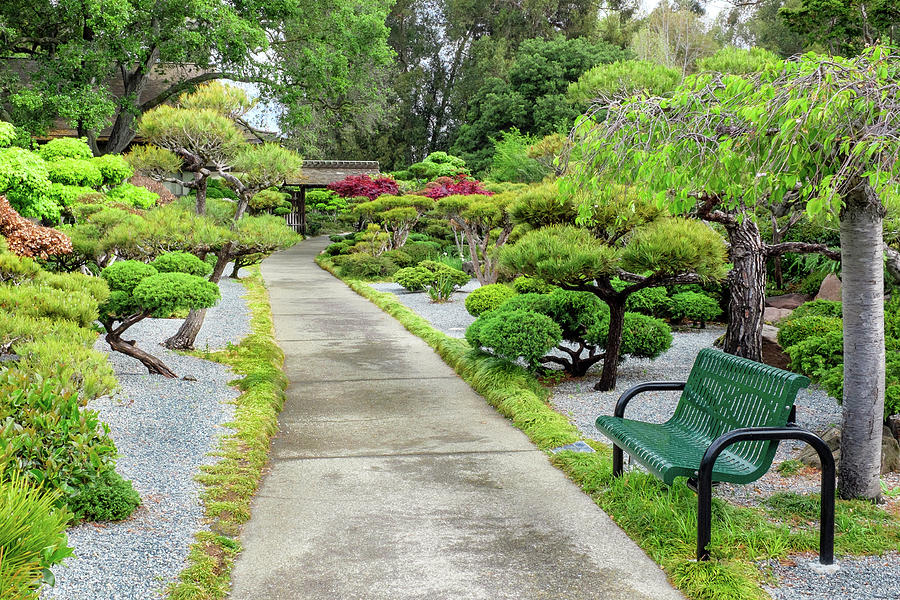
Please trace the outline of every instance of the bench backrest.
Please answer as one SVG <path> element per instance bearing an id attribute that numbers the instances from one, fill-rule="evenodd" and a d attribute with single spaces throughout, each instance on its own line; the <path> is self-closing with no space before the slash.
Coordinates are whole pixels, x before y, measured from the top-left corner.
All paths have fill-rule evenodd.
<path id="1" fill-rule="evenodd" d="M 690 373 L 672 420 L 678 422 L 710 443 L 725 432 L 744 427 L 782 427 L 786 425 L 798 391 L 808 386 L 810 381 L 806 377 L 709 348 L 700 351 Z M 766 470 L 770 467 L 778 442 L 744 442 L 730 446 L 729 451 Z"/>

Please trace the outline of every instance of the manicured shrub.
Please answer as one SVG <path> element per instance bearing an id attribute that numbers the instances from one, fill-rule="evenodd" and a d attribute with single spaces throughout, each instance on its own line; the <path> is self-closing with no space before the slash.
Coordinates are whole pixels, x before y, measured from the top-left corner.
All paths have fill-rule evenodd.
<path id="1" fill-rule="evenodd" d="M 382 257 L 394 262 L 398 267 L 403 268 L 413 266 L 417 263 L 408 253 L 401 249 L 396 249 L 387 251 L 382 254 Z"/>
<path id="2" fill-rule="evenodd" d="M 21 357 L 16 365 L 17 369 L 27 374 L 31 380 L 38 381 L 42 380 L 53 381 L 58 391 L 76 391 L 85 402 L 110 393 L 118 387 L 118 383 L 110 365 L 106 354 L 93 349 L 91 344 L 77 344 L 75 339 L 62 337 L 58 335 L 51 337 L 35 337 L 32 341 L 17 340 L 12 348 Z M 79 330 L 90 336 L 90 342 L 96 341 L 96 335 L 93 331 L 83 329 Z"/>
<path id="3" fill-rule="evenodd" d="M 347 254 L 352 244 L 342 241 L 338 241 L 327 246 L 323 252 L 327 256 L 336 256 L 342 254 Z M 341 237 L 339 236 L 332 236 L 332 238 L 337 237 Z"/>
<path id="4" fill-rule="evenodd" d="M 808 316 L 818 316 L 842 318 L 842 303 L 840 302 L 820 299 L 805 303 L 795 309 L 788 318 L 791 319 L 796 319 Z"/>
<path id="5" fill-rule="evenodd" d="M 790 368 L 798 372 L 809 375 L 812 379 L 818 379 L 831 369 L 843 362 L 843 334 L 842 329 L 834 329 L 818 335 L 811 335 L 786 348 L 786 352 L 790 357 Z"/>
<path id="6" fill-rule="evenodd" d="M 162 255 L 153 260 L 150 264 L 160 273 L 169 273 L 178 272 L 203 277 L 207 276 L 212 272 L 212 268 L 209 263 L 192 254 L 184 252 L 171 252 Z"/>
<path id="7" fill-rule="evenodd" d="M 106 194 L 109 198 L 127 205 L 140 209 L 148 209 L 155 205 L 159 199 L 159 195 L 143 187 L 133 185 L 129 183 L 122 183 L 122 184 L 109 190 Z"/>
<path id="8" fill-rule="evenodd" d="M 124 157 L 120 155 L 107 154 L 99 157 L 92 158 L 91 161 L 101 173 L 103 186 L 119 186 L 134 175 L 134 171 Z"/>
<path id="9" fill-rule="evenodd" d="M 464 159 L 441 151 L 430 153 L 422 162 L 412 164 L 407 170 L 398 174 L 398 179 L 411 179 L 415 178 L 420 179 L 431 180 L 441 177 L 453 177 L 461 174 L 466 176 L 470 174 Z M 405 176 L 400 177 L 401 174 Z"/>
<path id="10" fill-rule="evenodd" d="M 252 213 L 258 213 L 271 211 L 281 206 L 291 195 L 272 189 L 267 189 L 259 192 L 253 196 L 250 200 L 248 207 Z M 290 201 L 287 207 L 290 210 Z"/>
<path id="11" fill-rule="evenodd" d="M 340 270 L 342 276 L 364 279 L 373 279 L 389 277 L 397 272 L 398 268 L 396 264 L 382 256 L 374 256 L 364 253 L 355 253 L 352 254 L 335 257 L 335 264 L 339 266 Z"/>
<path id="12" fill-rule="evenodd" d="M 68 185 L 72 185 L 83 186 L 93 188 L 101 186 L 103 182 L 103 177 L 101 171 L 94 163 L 89 160 L 70 158 L 63 158 L 47 164 L 49 179 L 53 182 Z"/>
<path id="13" fill-rule="evenodd" d="M 466 339 L 473 348 L 482 348 L 499 357 L 511 361 L 521 358 L 533 369 L 539 365 L 539 359 L 545 355 L 562 340 L 562 330 L 553 320 L 544 315 L 529 311 L 502 311 L 482 314 L 479 318 L 482 322 L 475 327 L 471 326 L 467 329 Z"/>
<path id="14" fill-rule="evenodd" d="M 93 297 L 86 293 L 78 291 L 65 291 L 44 286 L 28 285 L 19 286 L 0 286 L 0 311 L 9 311 L 19 315 L 70 320 L 83 327 L 88 327 L 98 318 L 98 303 Z"/>
<path id="15" fill-rule="evenodd" d="M 516 295 L 516 291 L 508 286 L 501 284 L 490 284 L 485 286 L 482 286 L 473 291 L 466 297 L 465 306 L 470 315 L 477 317 L 484 312 L 495 310 L 501 305 L 512 297 Z"/>
<path id="16" fill-rule="evenodd" d="M 62 207 L 68 207 L 77 203 L 82 197 L 98 193 L 93 188 L 76 185 L 69 185 L 57 183 L 52 183 L 48 195 L 51 200 Z"/>
<path id="17" fill-rule="evenodd" d="M 442 274 L 449 277 L 455 287 L 465 285 L 470 279 L 469 275 L 462 271 L 436 261 L 426 260 L 413 267 L 409 267 L 398 271 L 394 274 L 394 281 L 409 291 L 421 291 L 435 282 L 438 274 Z"/>
<path id="18" fill-rule="evenodd" d="M 131 482 L 124 479 L 113 470 L 107 470 L 89 485 L 80 490 L 78 494 L 69 502 L 69 510 L 73 512 L 76 518 L 91 521 L 103 522 L 108 521 L 120 521 L 128 518 L 141 502 L 140 496 L 134 489 Z"/>
<path id="19" fill-rule="evenodd" d="M 667 324 L 660 319 L 637 313 L 626 313 L 623 326 L 623 330 L 621 354 L 638 358 L 654 359 L 670 348 L 672 341 L 671 330 Z"/>
<path id="20" fill-rule="evenodd" d="M 671 302 L 665 287 L 649 287 L 640 290 L 629 295 L 626 304 L 626 310 L 660 318 L 668 315 Z"/>
<path id="21" fill-rule="evenodd" d="M 512 284 L 515 291 L 520 294 L 533 293 L 537 293 L 542 294 L 550 292 L 557 288 L 539 279 L 526 276 L 520 276 L 513 280 Z"/>
<path id="22" fill-rule="evenodd" d="M 3 245 L 0 249 L 0 284 L 7 283 L 14 285 L 18 285 L 37 276 L 41 270 L 38 264 L 29 258 L 20 257 L 5 251 L 5 239 L 0 236 L 0 241 Z"/>
<path id="23" fill-rule="evenodd" d="M 402 248 L 414 261 L 416 264 L 426 260 L 434 259 L 442 254 L 442 245 L 434 240 L 420 241 L 415 241 L 409 240 Z"/>
<path id="24" fill-rule="evenodd" d="M 42 487 L 16 473 L 5 473 L 0 462 L 0 558 L 0 595 L 6 600 L 30 600 L 38 597 L 44 570 L 72 555 L 72 549 L 68 547 L 66 529 L 71 516 L 67 509 L 56 506 L 60 491 Z"/>
<path id="25" fill-rule="evenodd" d="M 668 309 L 673 318 L 678 320 L 685 319 L 700 323 L 701 328 L 705 327 L 706 322 L 719 316 L 723 311 L 716 300 L 704 294 L 695 292 L 682 292 L 673 296 L 670 300 Z"/>
<path id="26" fill-rule="evenodd" d="M 368 175 L 351 175 L 344 179 L 328 186 L 328 189 L 334 192 L 342 198 L 350 198 L 365 197 L 372 201 L 382 195 L 397 195 L 399 192 L 399 188 L 396 182 L 392 178 L 384 176 L 373 178 Z"/>
<path id="27" fill-rule="evenodd" d="M 90 276 L 75 272 L 71 273 L 53 273 L 42 270 L 34 279 L 35 283 L 69 293 L 84 293 L 94 298 L 98 304 L 105 302 L 109 295 L 109 287 L 102 278 Z"/>
<path id="28" fill-rule="evenodd" d="M 810 337 L 820 337 L 832 331 L 842 331 L 843 325 L 841 318 L 812 315 L 788 320 L 783 322 L 777 336 L 778 341 L 782 348 L 787 349 Z"/>
<path id="29" fill-rule="evenodd" d="M 29 218 L 41 218 L 55 223 L 59 220 L 60 206 L 49 198 L 51 183 L 48 170 L 48 164 L 36 154 L 22 148 L 12 147 L 0 149 L 0 193 L 6 196 L 12 206 L 21 216 Z"/>
<path id="30" fill-rule="evenodd" d="M 85 140 L 77 138 L 56 138 L 38 147 L 37 154 L 46 161 L 51 162 L 69 158 L 72 159 L 90 159 L 93 155 L 91 150 Z"/>

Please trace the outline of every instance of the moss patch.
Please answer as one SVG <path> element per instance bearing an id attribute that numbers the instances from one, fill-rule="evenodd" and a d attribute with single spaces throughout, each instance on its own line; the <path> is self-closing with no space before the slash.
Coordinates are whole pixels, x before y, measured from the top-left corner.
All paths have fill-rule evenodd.
<path id="1" fill-rule="evenodd" d="M 251 333 L 238 345 L 230 345 L 223 351 L 198 355 L 230 366 L 241 378 L 231 382 L 241 393 L 236 401 L 235 420 L 227 425 L 234 431 L 221 440 L 219 448 L 213 455 L 221 458 L 216 464 L 202 467 L 202 472 L 197 478 L 205 487 L 202 497 L 210 525 L 208 530 L 199 532 L 189 554 L 187 566 L 168 590 L 169 597 L 176 600 L 208 600 L 224 598 L 228 592 L 234 559 L 241 547 L 237 539 L 241 527 L 250 517 L 250 502 L 258 487 L 262 470 L 268 460 L 270 438 L 277 432 L 277 416 L 283 406 L 287 381 L 281 369 L 285 357 L 276 343 L 268 296 L 258 267 L 252 267 L 250 275 L 242 280 L 251 313 Z"/>

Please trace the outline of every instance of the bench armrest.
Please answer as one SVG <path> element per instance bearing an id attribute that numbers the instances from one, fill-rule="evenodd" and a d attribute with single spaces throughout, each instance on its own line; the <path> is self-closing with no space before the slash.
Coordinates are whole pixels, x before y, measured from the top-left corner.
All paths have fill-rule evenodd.
<path id="1" fill-rule="evenodd" d="M 710 542 L 712 473 L 717 458 L 729 445 L 745 441 L 799 440 L 807 443 L 815 449 L 820 459 L 822 467 L 820 528 L 820 562 L 826 565 L 833 564 L 835 489 L 835 464 L 831 450 L 823 440 L 812 432 L 803 428 L 790 424 L 785 427 L 766 427 L 737 429 L 726 433 L 714 440 L 702 457 L 698 471 L 698 560 L 703 560 L 709 557 L 707 546 Z"/>
<path id="2" fill-rule="evenodd" d="M 614 410 L 614 416 L 620 418 L 624 417 L 625 408 L 632 398 L 641 393 L 647 391 L 676 391 L 685 389 L 686 381 L 653 381 L 638 384 L 625 391 L 618 400 Z"/>

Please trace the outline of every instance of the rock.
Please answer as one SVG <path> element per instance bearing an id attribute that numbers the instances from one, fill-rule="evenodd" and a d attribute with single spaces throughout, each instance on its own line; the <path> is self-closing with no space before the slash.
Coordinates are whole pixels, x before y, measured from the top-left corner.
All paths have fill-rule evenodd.
<path id="1" fill-rule="evenodd" d="M 882 438 L 881 474 L 900 470 L 900 445 L 888 427 L 884 427 Z M 837 468 L 840 463 L 840 455 L 841 433 L 839 428 L 831 427 L 821 437 L 832 451 Z M 821 464 L 817 454 L 811 446 L 805 446 L 797 458 L 806 465 L 821 469 Z"/>
<path id="2" fill-rule="evenodd" d="M 16 354 L 12 353 L 0 353 L 0 363 L 5 363 L 7 362 L 12 363 L 20 361 L 20 356 Z"/>
<path id="3" fill-rule="evenodd" d="M 900 415 L 893 415 L 888 418 L 888 426 L 891 430 L 893 434 L 896 439 L 900 440 Z"/>
<path id="4" fill-rule="evenodd" d="M 764 324 L 762 331 L 762 362 L 767 365 L 782 369 L 788 369 L 790 359 L 778 343 L 777 338 L 778 329 L 772 325 Z"/>
<path id="5" fill-rule="evenodd" d="M 839 278 L 833 274 L 830 273 L 825 277 L 815 298 L 817 300 L 821 300 L 842 301 L 841 282 Z"/>
<path id="6" fill-rule="evenodd" d="M 770 307 L 765 307 L 764 311 L 763 320 L 767 323 L 774 323 L 786 318 L 793 312 L 793 309 Z"/>
<path id="7" fill-rule="evenodd" d="M 778 328 L 772 325 L 768 324 L 764 324 L 762 328 L 762 340 L 777 344 L 777 340 Z"/>
<path id="8" fill-rule="evenodd" d="M 462 270 L 466 273 L 475 278 L 475 269 L 472 261 L 466 261 L 462 263 Z"/>
<path id="9" fill-rule="evenodd" d="M 780 309 L 789 309 L 793 310 L 811 299 L 810 296 L 803 294 L 794 293 L 778 296 L 766 297 L 765 306 Z"/>

